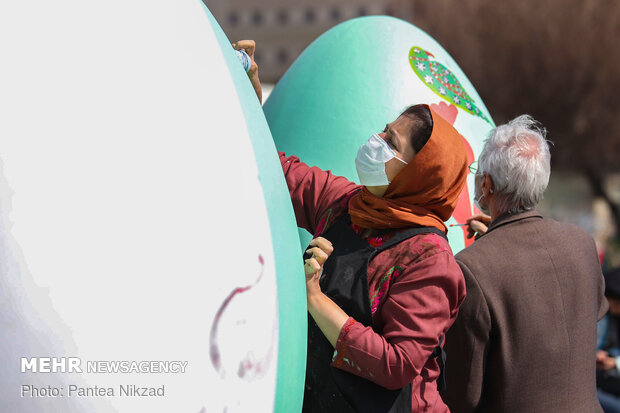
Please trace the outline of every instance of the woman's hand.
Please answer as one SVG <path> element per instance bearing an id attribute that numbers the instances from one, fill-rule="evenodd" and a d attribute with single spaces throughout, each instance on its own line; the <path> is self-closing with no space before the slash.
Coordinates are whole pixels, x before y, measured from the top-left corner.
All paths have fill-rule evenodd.
<path id="1" fill-rule="evenodd" d="M 317 237 L 310 242 L 310 248 L 305 252 L 312 256 L 305 260 L 304 266 L 306 278 L 307 301 L 308 311 L 331 345 L 335 347 L 342 327 L 349 317 L 343 310 L 321 291 L 319 282 L 323 269 L 323 265 L 333 251 L 333 247 L 330 241 L 322 237 Z"/>
<path id="2" fill-rule="evenodd" d="M 258 75 L 258 67 L 254 59 L 254 55 L 256 46 L 255 41 L 251 40 L 241 40 L 231 45 L 236 50 L 242 50 L 247 53 L 251 60 L 251 66 L 248 72 L 248 76 L 251 82 L 260 103 L 262 103 L 262 89 Z"/>
<path id="3" fill-rule="evenodd" d="M 330 241 L 322 237 L 317 237 L 310 242 L 310 248 L 305 252 L 311 255 L 311 257 L 305 260 L 304 266 L 306 281 L 307 298 L 309 299 L 313 296 L 321 293 L 321 291 L 319 283 L 325 261 L 327 260 L 333 251 L 333 247 Z"/>
<path id="4" fill-rule="evenodd" d="M 487 232 L 488 228 L 491 223 L 491 216 L 481 213 L 472 216 L 467 219 L 466 222 L 468 225 L 468 230 L 467 239 L 471 238 L 477 235 L 481 235 Z"/>

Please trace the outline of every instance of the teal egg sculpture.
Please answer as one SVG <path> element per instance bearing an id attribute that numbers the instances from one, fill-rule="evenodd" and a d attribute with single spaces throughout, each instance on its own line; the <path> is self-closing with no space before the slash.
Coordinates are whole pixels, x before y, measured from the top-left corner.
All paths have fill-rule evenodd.
<path id="1" fill-rule="evenodd" d="M 354 161 L 358 149 L 372 134 L 382 131 L 385 125 L 393 120 L 408 106 L 421 103 L 429 104 L 458 130 L 465 142 L 470 162 L 474 162 L 481 150 L 485 137 L 494 126 L 493 120 L 473 86 L 458 65 L 437 41 L 414 25 L 392 17 L 370 16 L 347 21 L 329 30 L 311 44 L 297 59 L 277 84 L 264 105 L 265 114 L 278 149 L 290 155 L 298 155 L 302 161 L 358 182 Z M 473 202 L 474 179 L 471 173 L 453 216 L 447 223 L 461 223 L 476 211 Z M 454 227 L 448 233 L 450 244 L 455 253 L 470 243 L 463 228 Z M 301 247 L 307 245 L 312 235 L 300 229 Z"/>
<path id="2" fill-rule="evenodd" d="M 0 377 L 0 412 L 60 411 L 65 412 L 194 412 L 301 411 L 305 365 L 307 312 L 300 249 L 292 207 L 271 134 L 259 103 L 233 49 L 215 20 L 200 0 L 150 1 L 111 0 L 101 3 L 35 0 L 28 2 L 3 2 L 0 6 L 0 91 L 0 253 L 2 257 L 0 268 L 0 364 L 6 367 Z"/>

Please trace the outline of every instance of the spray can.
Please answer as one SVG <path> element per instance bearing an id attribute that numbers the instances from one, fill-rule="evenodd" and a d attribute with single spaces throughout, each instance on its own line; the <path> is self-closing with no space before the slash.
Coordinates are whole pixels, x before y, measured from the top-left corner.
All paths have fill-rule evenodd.
<path id="1" fill-rule="evenodd" d="M 250 70 L 251 66 L 251 59 L 247 53 L 243 50 L 235 50 L 238 57 L 245 71 L 247 72 Z"/>

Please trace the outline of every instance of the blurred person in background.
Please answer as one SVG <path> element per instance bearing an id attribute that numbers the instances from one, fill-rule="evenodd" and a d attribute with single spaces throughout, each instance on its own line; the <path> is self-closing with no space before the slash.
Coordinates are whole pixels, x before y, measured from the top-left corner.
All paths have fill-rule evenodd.
<path id="1" fill-rule="evenodd" d="M 620 268 L 604 272 L 605 282 L 605 295 L 609 304 L 609 312 L 598 322 L 598 333 L 596 361 L 597 372 L 596 376 L 599 395 L 599 399 L 605 413 L 620 413 L 620 292 Z"/>
<path id="2" fill-rule="evenodd" d="M 440 375 L 441 346 L 444 335 L 454 321 L 465 294 L 463 277 L 447 241 L 445 221 L 451 216 L 466 180 L 468 158 L 460 136 L 451 125 L 428 106 L 422 104 L 409 107 L 361 146 L 354 161 L 362 185 L 303 163 L 296 157 L 279 154 L 298 225 L 315 235 L 308 248 L 305 264 L 308 317 L 308 350 L 303 412 L 420 412 L 449 413 L 438 392 L 437 380 Z M 234 46 L 244 48 L 246 42 L 240 41 Z M 258 82 L 258 78 L 249 73 L 252 82 Z"/>
<path id="3" fill-rule="evenodd" d="M 497 413 L 602 412 L 597 396 L 595 375 L 597 334 L 596 323 L 607 311 L 607 302 L 603 295 L 604 283 L 595 243 L 590 236 L 578 227 L 543 218 L 535 209 L 547 186 L 550 173 L 550 154 L 544 131 L 530 116 L 524 115 L 492 130 L 479 158 L 475 179 L 475 202 L 486 215 L 479 215 L 469 220 L 471 234 L 478 233 L 476 241 L 455 256 L 465 276 L 467 295 L 456 321 L 446 336 L 446 372 L 447 386 L 442 395 L 452 413 L 481 412 Z"/>

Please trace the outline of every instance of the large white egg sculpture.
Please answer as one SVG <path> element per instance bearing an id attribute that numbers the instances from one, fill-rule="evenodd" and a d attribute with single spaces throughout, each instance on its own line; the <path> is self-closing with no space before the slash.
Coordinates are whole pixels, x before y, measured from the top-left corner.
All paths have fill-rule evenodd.
<path id="1" fill-rule="evenodd" d="M 110 0 L 102 2 L 32 0 L 0 3 L 0 279 L 0 411 L 5 412 L 286 412 L 300 410 L 306 349 L 306 318 L 303 274 L 294 217 L 284 179 L 263 113 L 241 66 L 217 23 L 199 0 Z"/>
<path id="2" fill-rule="evenodd" d="M 264 106 L 265 114 L 278 149 L 297 156 L 305 162 L 358 182 L 354 161 L 358 149 L 372 134 L 381 132 L 385 125 L 393 120 L 409 105 L 422 103 L 429 104 L 452 124 L 464 138 L 470 162 L 474 162 L 482 148 L 482 142 L 494 124 L 478 93 L 457 64 L 439 43 L 417 27 L 398 19 L 384 16 L 371 16 L 350 20 L 332 28 L 312 43 L 298 58 L 275 87 Z M 471 173 L 453 216 L 447 223 L 461 223 L 474 212 L 473 199 L 474 179 Z M 449 242 L 455 254 L 473 240 L 466 240 L 464 228 L 455 227 L 448 232 Z M 301 230 L 302 249 L 312 236 Z"/>

